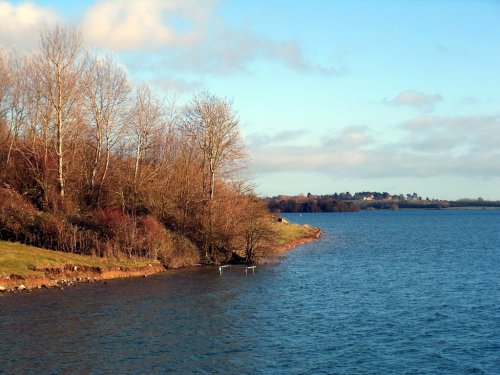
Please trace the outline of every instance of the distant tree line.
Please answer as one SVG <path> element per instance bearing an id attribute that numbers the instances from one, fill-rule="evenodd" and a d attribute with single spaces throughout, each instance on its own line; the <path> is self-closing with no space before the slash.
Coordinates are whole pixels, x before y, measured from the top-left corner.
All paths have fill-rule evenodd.
<path id="1" fill-rule="evenodd" d="M 188 104 L 181 107 L 171 101 L 159 99 L 147 84 L 132 85 L 124 68 L 110 57 L 95 54 L 85 49 L 79 31 L 59 25 L 41 31 L 39 51 L 25 54 L 0 49 L 0 238 L 54 249 L 105 256 L 135 256 L 164 259 L 166 263 L 189 257 L 194 262 L 228 258 L 233 250 L 246 249 L 246 255 L 253 253 L 268 231 L 270 216 L 263 202 L 256 197 L 244 172 L 248 160 L 245 145 L 240 137 L 239 120 L 230 100 L 205 92 L 194 97 Z"/>
<path id="2" fill-rule="evenodd" d="M 348 192 L 335 193 L 328 195 L 322 195 L 323 198 L 328 197 L 337 200 L 349 201 L 366 200 L 390 200 L 394 201 L 413 200 L 422 200 L 422 197 L 416 193 L 408 194 L 391 194 L 387 192 L 363 191 L 352 194 Z M 308 197 L 312 197 L 312 194 L 308 192 Z"/>
<path id="3" fill-rule="evenodd" d="M 352 212 L 359 211 L 360 207 L 350 202 L 346 202 L 327 197 L 316 197 L 310 196 L 306 197 L 302 196 L 289 197 L 285 196 L 278 196 L 280 197 L 267 198 L 266 200 L 268 208 L 273 212 L 304 213 L 336 212 Z"/>
<path id="4" fill-rule="evenodd" d="M 297 212 L 303 213 L 308 212 L 355 212 L 361 209 L 388 209 L 392 210 L 405 209 L 439 209 L 469 207 L 500 207 L 500 201 L 487 201 L 481 198 L 475 199 L 463 199 L 455 201 L 440 200 L 427 198 L 423 199 L 418 193 L 393 195 L 386 192 L 372 192 L 365 191 L 352 194 L 348 192 L 336 193 L 324 195 L 314 195 L 308 192 L 307 196 L 302 195 L 294 196 L 281 196 L 266 198 L 267 205 L 270 210 L 276 212 L 288 212 L 292 213 Z"/>
<path id="5" fill-rule="evenodd" d="M 449 207 L 459 208 L 462 207 L 486 207 L 490 208 L 495 207 L 500 207 L 500 201 L 493 201 L 485 200 L 481 198 L 479 198 L 474 200 L 470 199 L 462 199 L 455 201 L 449 201 L 448 203 Z"/>

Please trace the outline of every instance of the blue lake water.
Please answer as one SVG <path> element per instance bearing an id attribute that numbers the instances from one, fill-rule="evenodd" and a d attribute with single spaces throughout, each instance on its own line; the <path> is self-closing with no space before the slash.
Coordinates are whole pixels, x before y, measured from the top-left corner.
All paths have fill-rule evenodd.
<path id="1" fill-rule="evenodd" d="M 235 271 L 220 276 L 215 268 L 174 271 L 148 278 L 112 281 L 105 284 L 83 285 L 62 291 L 51 290 L 0 298 L 0 373 L 100 373 L 164 373 L 399 374 L 500 374 L 500 211 L 383 211 L 346 214 L 317 214 L 285 215 L 294 222 L 307 223 L 323 228 L 324 232 L 322 239 L 288 252 L 279 263 L 258 267 L 254 276 Z"/>

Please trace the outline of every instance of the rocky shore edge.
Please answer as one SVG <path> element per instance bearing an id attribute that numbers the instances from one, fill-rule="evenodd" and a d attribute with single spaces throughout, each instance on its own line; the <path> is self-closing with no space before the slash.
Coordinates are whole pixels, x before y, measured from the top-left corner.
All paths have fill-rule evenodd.
<path id="1" fill-rule="evenodd" d="M 26 276 L 12 275 L 5 277 L 0 277 L 0 295 L 23 292 L 31 292 L 37 290 L 52 288 L 57 288 L 63 290 L 81 283 L 91 283 L 119 278 L 146 277 L 165 271 L 169 269 L 160 263 L 153 262 L 144 267 L 136 268 L 125 268 L 121 267 L 113 269 L 108 269 L 104 270 L 99 267 L 91 267 L 71 264 L 67 264 L 60 268 L 46 268 L 34 270 L 43 272 L 44 276 L 35 275 L 33 276 Z M 311 234 L 291 241 L 285 244 L 273 248 L 272 255 L 261 258 L 256 263 L 263 264 L 271 262 L 280 256 L 294 248 L 305 244 L 315 240 L 321 237 L 322 233 L 320 229 L 316 228 Z M 195 266 L 182 267 L 185 268 L 191 268 Z"/>
<path id="2" fill-rule="evenodd" d="M 6 293 L 29 292 L 40 289 L 57 288 L 62 289 L 73 286 L 80 283 L 92 283 L 100 281 L 118 278 L 139 277 L 145 277 L 167 270 L 161 263 L 150 263 L 147 267 L 133 268 L 135 269 L 121 267 L 113 269 L 108 269 L 104 270 L 99 267 L 91 267 L 78 265 L 68 264 L 61 268 L 51 268 L 35 269 L 45 274 L 42 276 L 37 275 L 29 276 L 20 276 L 15 274 L 5 277 L 0 277 L 0 294 Z"/>

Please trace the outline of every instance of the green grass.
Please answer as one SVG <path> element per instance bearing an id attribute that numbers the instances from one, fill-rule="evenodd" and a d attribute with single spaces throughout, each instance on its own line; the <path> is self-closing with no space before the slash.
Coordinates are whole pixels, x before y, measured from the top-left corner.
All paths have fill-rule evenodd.
<path id="1" fill-rule="evenodd" d="M 316 229 L 311 227 L 306 227 L 302 225 L 290 223 L 274 223 L 272 228 L 276 231 L 278 245 L 283 245 L 295 240 L 306 237 L 313 234 Z"/>
<path id="2" fill-rule="evenodd" d="M 145 266 L 152 261 L 146 260 L 103 258 L 67 253 L 43 249 L 11 242 L 0 241 L 0 278 L 14 274 L 22 276 L 33 275 L 38 275 L 43 276 L 42 272 L 35 271 L 33 269 L 51 267 L 62 267 L 67 264 L 94 267 L 99 267 L 104 270 L 120 267 L 129 268 L 136 268 Z"/>

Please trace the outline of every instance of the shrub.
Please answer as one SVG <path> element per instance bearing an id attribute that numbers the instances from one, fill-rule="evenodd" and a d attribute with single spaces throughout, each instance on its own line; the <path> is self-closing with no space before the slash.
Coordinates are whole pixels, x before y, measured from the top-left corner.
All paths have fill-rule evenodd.
<path id="1" fill-rule="evenodd" d="M 148 215 L 140 219 L 140 233 L 142 237 L 142 256 L 144 256 L 156 260 L 161 252 L 165 253 L 172 251 L 173 245 L 172 236 L 160 222 L 152 216 Z"/>
<path id="2" fill-rule="evenodd" d="M 97 210 L 95 213 L 95 217 L 97 224 L 101 229 L 102 240 L 106 242 L 106 257 L 111 255 L 119 257 L 123 254 L 129 257 L 135 256 L 139 256 L 140 240 L 139 234 L 137 228 L 136 221 L 134 218 L 124 214 L 121 210 L 113 208 L 108 208 L 103 210 Z"/>
<path id="3" fill-rule="evenodd" d="M 39 213 L 33 205 L 18 193 L 8 188 L 0 188 L 0 239 L 14 241 L 27 242 L 31 236 L 29 229 L 34 224 Z"/>
<path id="4" fill-rule="evenodd" d="M 153 260 L 160 259 L 167 267 L 176 268 L 197 264 L 200 260 L 200 253 L 196 245 L 185 236 L 171 232 L 159 221 L 153 216 L 149 215 L 136 217 L 125 214 L 120 209 L 110 208 L 95 211 L 85 216 L 57 214 L 39 211 L 26 199 L 14 191 L 7 188 L 0 188 L 0 239 L 20 242 L 31 245 L 56 250 L 101 256 L 107 256 L 120 257 L 124 255 L 128 257 L 146 257 Z"/>
<path id="5" fill-rule="evenodd" d="M 171 239 L 171 246 L 165 247 L 159 253 L 158 258 L 167 268 L 178 268 L 200 264 L 200 250 L 196 245 L 185 236 L 178 234 L 170 233 L 169 236 Z"/>

